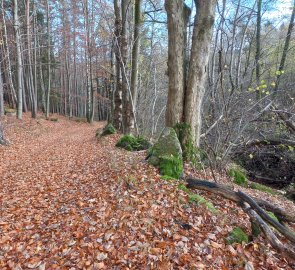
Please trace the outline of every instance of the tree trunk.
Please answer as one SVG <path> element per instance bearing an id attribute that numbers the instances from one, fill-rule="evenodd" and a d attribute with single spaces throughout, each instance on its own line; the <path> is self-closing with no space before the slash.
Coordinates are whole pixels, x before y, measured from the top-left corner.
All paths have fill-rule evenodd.
<path id="1" fill-rule="evenodd" d="M 183 122 L 184 86 L 185 86 L 184 75 L 184 32 L 183 5 L 183 0 L 177 0 L 173 1 L 169 0 L 165 0 L 165 8 L 167 12 L 168 22 L 168 65 L 169 87 L 168 96 L 165 119 L 166 121 L 166 126 L 170 127 L 174 127 L 178 123 Z"/>
<path id="2" fill-rule="evenodd" d="M 27 0 L 26 5 L 26 14 L 27 34 L 27 46 L 28 60 L 27 58 L 28 64 L 28 79 L 29 83 L 28 83 L 30 95 L 31 97 L 31 112 L 32 118 L 36 118 L 37 116 L 37 99 L 36 95 L 34 82 L 32 69 L 32 65 L 31 46 L 31 41 L 30 22 L 30 0 Z"/>
<path id="3" fill-rule="evenodd" d="M 192 41 L 191 55 L 187 86 L 185 97 L 184 116 L 184 122 L 188 124 L 192 127 L 192 136 L 196 146 L 199 146 L 200 142 L 201 128 L 201 110 L 205 89 L 206 75 L 208 71 L 208 63 L 211 40 L 213 29 L 215 12 L 216 2 L 215 0 L 201 1 L 203 0 L 195 0 L 197 11 L 195 19 Z"/>
<path id="4" fill-rule="evenodd" d="M 50 108 L 50 101 L 51 83 L 51 40 L 50 21 L 50 11 L 49 0 L 47 0 L 46 6 L 47 8 L 47 33 L 48 37 L 47 44 L 48 48 L 47 49 L 47 54 L 48 60 L 47 58 L 48 64 L 48 81 L 46 97 L 46 118 L 49 118 Z"/>
<path id="5" fill-rule="evenodd" d="M 17 117 L 18 119 L 22 119 L 23 105 L 23 71 L 22 60 L 21 47 L 20 28 L 20 24 L 18 14 L 18 0 L 14 0 L 14 27 L 15 31 L 16 51 L 16 55 L 17 83 L 17 92 L 18 96 L 17 101 Z"/>
<path id="6" fill-rule="evenodd" d="M 115 78 L 116 82 L 115 83 L 114 102 L 113 123 L 115 128 L 122 131 L 122 94 L 121 73 L 121 60 L 120 53 L 121 35 L 121 31 L 122 23 L 120 7 L 118 0 L 114 0 L 115 23 L 115 33 L 114 42 L 115 64 Z"/>
<path id="7" fill-rule="evenodd" d="M 295 0 L 293 3 L 292 13 L 289 24 L 287 34 L 285 41 L 282 57 L 280 63 L 279 70 L 276 80 L 276 84 L 274 90 L 274 94 L 277 95 L 279 85 L 281 76 L 284 69 L 286 59 L 289 48 L 291 37 L 292 31 L 294 26 L 295 12 Z"/>
<path id="8" fill-rule="evenodd" d="M 256 38 L 256 51 L 255 58 L 256 74 L 256 98 L 257 100 L 261 99 L 261 93 L 259 89 L 257 89 L 258 86 L 259 88 L 260 80 L 260 63 L 261 45 L 261 16 L 262 0 L 258 0 L 257 3 L 257 19 Z"/>
<path id="9" fill-rule="evenodd" d="M 138 88 L 138 67 L 139 61 L 140 41 L 141 19 L 141 4 L 142 0 L 135 0 L 134 21 L 134 41 L 132 51 L 132 61 L 131 80 L 131 84 L 132 102 L 133 100 L 132 109 L 132 117 L 135 122 L 136 115 L 134 115 L 136 111 L 137 102 Z"/>
<path id="10" fill-rule="evenodd" d="M 10 52 L 8 44 L 8 40 L 6 22 L 5 16 L 4 1 L 1 1 L 2 18 L 3 22 L 3 27 L 4 33 L 3 37 L 4 43 L 4 48 L 6 55 L 7 70 L 8 76 L 9 86 L 11 91 L 12 97 L 12 99 L 13 107 L 17 101 L 17 97 L 15 89 L 12 78 L 11 66 L 10 57 Z"/>
<path id="11" fill-rule="evenodd" d="M 2 68 L 0 63 L 0 119 L 3 115 L 4 117 L 4 101 L 3 97 L 4 93 L 3 87 L 2 72 Z"/>

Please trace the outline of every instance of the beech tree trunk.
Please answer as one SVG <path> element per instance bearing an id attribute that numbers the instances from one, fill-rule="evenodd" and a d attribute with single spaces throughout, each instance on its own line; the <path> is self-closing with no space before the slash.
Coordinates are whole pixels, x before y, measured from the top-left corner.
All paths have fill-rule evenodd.
<path id="1" fill-rule="evenodd" d="M 16 52 L 16 56 L 17 82 L 17 117 L 18 119 L 22 119 L 23 105 L 23 71 L 22 60 L 21 47 L 20 28 L 20 24 L 18 14 L 18 0 L 14 0 L 14 26 L 15 32 Z"/>
<path id="2" fill-rule="evenodd" d="M 3 115 L 4 117 L 4 106 L 3 93 L 4 95 L 3 87 L 2 72 L 2 68 L 0 63 L 0 119 Z"/>
<path id="3" fill-rule="evenodd" d="M 47 43 L 48 49 L 47 47 L 48 67 L 48 81 L 46 97 L 46 118 L 50 117 L 49 116 L 50 110 L 50 101 L 51 83 L 51 44 L 51 40 L 50 21 L 50 11 L 49 0 L 47 0 L 47 31 L 48 39 Z"/>
<path id="4" fill-rule="evenodd" d="M 165 8 L 167 13 L 168 23 L 168 66 L 169 86 L 165 120 L 166 120 L 166 126 L 170 127 L 174 127 L 178 123 L 182 122 L 183 120 L 184 88 L 185 84 L 184 77 L 184 27 L 185 29 L 183 14 L 183 0 L 173 0 L 175 1 L 165 0 Z"/>
<path id="5" fill-rule="evenodd" d="M 141 4 L 142 0 L 135 0 L 134 21 L 134 41 L 132 51 L 132 60 L 131 81 L 131 90 L 133 102 L 133 108 L 132 113 L 135 112 L 137 103 L 138 87 L 138 68 L 139 60 L 140 40 L 141 19 Z M 135 115 L 133 115 L 134 119 Z"/>
<path id="6" fill-rule="evenodd" d="M 202 120 L 201 113 L 202 103 L 205 91 L 206 76 L 208 71 L 208 64 L 214 21 L 216 4 L 216 0 L 209 0 L 205 1 L 201 0 L 195 0 L 197 11 L 194 24 L 190 62 L 187 85 L 185 96 L 184 109 L 184 122 L 188 124 L 192 127 L 192 135 L 196 146 L 199 146 L 200 140 Z"/>
<path id="7" fill-rule="evenodd" d="M 203 0 L 195 0 L 196 8 L 197 12 L 195 18 L 189 63 L 188 76 L 185 76 L 185 50 L 186 38 L 185 36 L 188 19 L 185 17 L 190 15 L 186 10 L 183 1 L 179 0 L 172 1 L 166 0 L 165 3 L 168 19 L 168 65 L 169 87 L 166 114 L 166 125 L 172 127 L 179 123 L 184 122 L 192 127 L 192 138 L 196 146 L 199 146 L 201 130 L 201 108 L 205 89 L 206 75 L 208 71 L 208 62 L 214 21 L 216 2 L 215 0 L 201 1 Z"/>
<path id="8" fill-rule="evenodd" d="M 122 130 L 122 94 L 121 73 L 121 62 L 120 64 L 121 59 L 120 55 L 121 31 L 122 23 L 120 7 L 118 0 L 114 0 L 115 25 L 115 31 L 114 44 L 113 49 L 114 47 L 115 61 L 115 85 L 114 102 L 113 123 L 115 128 L 119 130 Z"/>

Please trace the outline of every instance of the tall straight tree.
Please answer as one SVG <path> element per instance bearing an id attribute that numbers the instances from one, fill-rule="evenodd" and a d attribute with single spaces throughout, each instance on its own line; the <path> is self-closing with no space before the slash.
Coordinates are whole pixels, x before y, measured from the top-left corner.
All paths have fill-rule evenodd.
<path id="1" fill-rule="evenodd" d="M 166 125 L 172 127 L 176 124 L 184 122 L 192 128 L 192 138 L 196 146 L 200 145 L 201 120 L 201 110 L 205 89 L 206 76 L 208 69 L 208 62 L 215 15 L 216 0 L 195 0 L 196 12 L 194 23 L 189 62 L 188 74 L 186 79 L 184 70 L 185 60 L 184 50 L 185 44 L 186 22 L 188 22 L 186 17 L 189 13 L 184 11 L 186 8 L 182 0 L 176 0 L 174 1 L 166 0 L 165 3 L 168 19 L 168 64 L 169 86 L 166 116 Z"/>
<path id="2" fill-rule="evenodd" d="M 141 20 L 141 4 L 142 0 L 135 0 L 134 13 L 134 40 L 132 50 L 132 60 L 131 81 L 131 90 L 133 103 L 132 106 L 132 110 L 133 120 L 135 120 L 135 115 L 134 115 L 137 104 L 138 86 L 138 67 L 139 61 L 140 41 Z"/>
<path id="3" fill-rule="evenodd" d="M 22 61 L 21 46 L 20 27 L 20 23 L 18 13 L 18 0 L 14 0 L 14 25 L 15 33 L 16 53 L 16 59 L 17 79 L 17 117 L 18 119 L 22 119 L 23 105 L 23 70 Z"/>
<path id="4" fill-rule="evenodd" d="M 47 58 L 48 64 L 47 62 L 48 74 L 48 80 L 46 96 L 46 118 L 49 118 L 50 108 L 50 101 L 51 83 L 51 30 L 50 13 L 50 9 L 49 0 L 46 0 L 46 4 L 47 22 Z"/>
<path id="5" fill-rule="evenodd" d="M 0 119 L 3 115 L 4 117 L 4 97 L 3 99 L 4 92 L 3 87 L 2 72 L 2 68 L 0 63 Z"/>
<path id="6" fill-rule="evenodd" d="M 31 112 L 32 118 L 36 118 L 37 116 L 37 93 L 35 90 L 35 81 L 33 77 L 32 59 L 31 46 L 31 41 L 30 12 L 30 0 L 26 0 L 26 17 L 27 37 L 27 52 L 28 60 L 27 58 L 28 64 L 27 70 L 28 72 L 28 82 L 29 90 L 31 98 Z M 36 51 L 36 49 L 33 50 Z"/>

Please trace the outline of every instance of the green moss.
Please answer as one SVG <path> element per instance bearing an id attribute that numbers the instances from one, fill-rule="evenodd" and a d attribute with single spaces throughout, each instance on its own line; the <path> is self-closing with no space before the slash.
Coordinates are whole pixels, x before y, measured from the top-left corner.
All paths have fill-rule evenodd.
<path id="1" fill-rule="evenodd" d="M 235 183 L 241 186 L 247 186 L 247 178 L 244 172 L 237 167 L 236 167 L 229 169 L 228 175 L 234 179 L 234 183 Z"/>
<path id="2" fill-rule="evenodd" d="M 249 239 L 248 240 L 248 235 L 240 228 L 239 227 L 235 227 L 229 234 L 227 238 L 226 239 L 228 244 L 239 243 L 244 243 L 242 242 L 248 243 Z"/>
<path id="3" fill-rule="evenodd" d="M 207 157 L 205 153 L 200 149 L 196 147 L 195 147 L 192 135 L 192 129 L 190 125 L 186 123 L 179 123 L 174 126 L 174 129 L 180 142 L 182 150 L 183 158 L 184 160 L 189 161 L 193 164 L 196 168 L 201 169 L 203 168 L 203 162 Z"/>
<path id="4" fill-rule="evenodd" d="M 111 123 L 109 123 L 102 129 L 98 129 L 96 132 L 96 137 L 98 137 L 114 134 L 116 133 L 116 129 L 114 127 Z"/>
<path id="5" fill-rule="evenodd" d="M 279 223 L 279 220 L 278 219 L 273 212 L 267 211 L 266 210 L 267 213 L 271 218 Z"/>
<path id="6" fill-rule="evenodd" d="M 181 177 L 183 170 L 183 165 L 182 161 L 178 159 L 178 158 L 171 155 L 172 156 L 163 156 L 159 157 L 159 163 L 160 173 L 163 175 L 167 175 L 174 178 L 178 179 Z"/>
<path id="7" fill-rule="evenodd" d="M 179 189 L 187 193 L 190 193 L 190 190 L 183 184 L 179 184 L 178 186 L 178 190 Z"/>
<path id="8" fill-rule="evenodd" d="M 163 175 L 162 174 L 161 179 L 168 181 L 169 181 L 178 180 L 168 175 Z"/>
<path id="9" fill-rule="evenodd" d="M 251 226 L 252 234 L 253 237 L 258 237 L 260 235 L 261 231 L 260 226 L 255 222 L 251 222 Z"/>
<path id="10" fill-rule="evenodd" d="M 166 175 L 177 179 L 180 178 L 183 172 L 183 167 L 182 150 L 178 139 L 174 129 L 170 128 L 165 128 L 162 133 L 158 140 L 155 144 L 148 152 L 148 162 L 154 166 L 159 168 L 162 175 Z"/>
<path id="11" fill-rule="evenodd" d="M 124 136 L 120 138 L 121 139 L 117 142 L 116 146 L 124 149 L 130 151 L 137 151 L 144 150 L 148 149 L 151 145 L 150 145 L 149 141 L 142 137 L 136 137 L 132 135 L 124 135 Z"/>
<path id="12" fill-rule="evenodd" d="M 215 214 L 219 213 L 218 212 L 218 210 L 214 207 L 212 203 L 207 201 L 205 198 L 197 194 L 189 194 L 189 202 L 195 202 L 200 205 L 200 204 L 204 204 L 210 212 L 214 213 Z"/>
<path id="13" fill-rule="evenodd" d="M 250 186 L 250 188 L 262 191 L 273 195 L 277 194 L 277 192 L 276 192 L 272 189 L 271 188 L 261 184 L 255 183 L 251 183 Z"/>

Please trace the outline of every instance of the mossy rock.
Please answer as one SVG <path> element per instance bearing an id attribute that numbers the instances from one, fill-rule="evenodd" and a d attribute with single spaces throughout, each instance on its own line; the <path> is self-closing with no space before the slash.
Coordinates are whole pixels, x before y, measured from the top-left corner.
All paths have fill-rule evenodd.
<path id="1" fill-rule="evenodd" d="M 117 142 L 116 146 L 124 149 L 128 151 L 138 151 L 145 150 L 151 147 L 151 145 L 149 141 L 143 137 L 140 136 L 136 137 L 132 135 L 124 135 L 124 136 L 120 138 L 121 139 Z"/>
<path id="2" fill-rule="evenodd" d="M 162 175 L 166 175 L 174 178 L 179 179 L 183 173 L 183 166 L 182 149 L 176 133 L 173 128 L 165 128 L 157 141 L 152 148 L 150 148 L 148 155 L 148 162 L 154 166 L 159 168 Z"/>
<path id="3" fill-rule="evenodd" d="M 248 243 L 249 239 L 248 240 L 248 235 L 240 228 L 239 227 L 235 227 L 229 234 L 227 238 L 226 239 L 228 244 L 239 243 L 244 243 L 242 242 Z"/>
<path id="4" fill-rule="evenodd" d="M 96 137 L 100 137 L 108 135 L 116 134 L 116 129 L 114 127 L 111 123 L 109 123 L 102 129 L 98 129 L 96 132 Z"/>
<path id="5" fill-rule="evenodd" d="M 231 164 L 229 169 L 228 171 L 228 175 L 233 178 L 234 182 L 235 183 L 241 186 L 242 186 L 246 187 L 248 184 L 246 173 L 244 169 L 243 169 L 239 166 L 235 164 Z"/>

